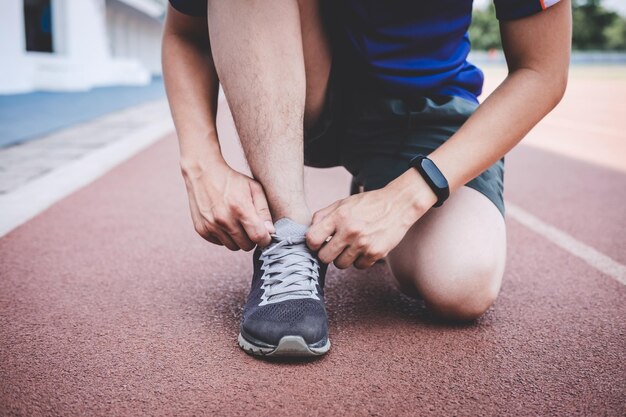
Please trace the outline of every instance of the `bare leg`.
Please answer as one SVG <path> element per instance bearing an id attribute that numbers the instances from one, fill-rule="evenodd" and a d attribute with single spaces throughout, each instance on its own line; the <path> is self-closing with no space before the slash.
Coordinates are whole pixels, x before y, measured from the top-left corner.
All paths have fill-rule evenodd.
<path id="1" fill-rule="evenodd" d="M 213 57 L 217 71 L 233 115 L 244 151 L 254 177 L 263 185 L 274 219 L 289 217 L 299 222 L 309 224 L 311 215 L 304 198 L 303 171 L 303 127 L 306 102 L 309 118 L 316 118 L 322 103 L 330 66 L 330 57 L 319 20 L 319 14 L 302 14 L 308 21 L 301 26 L 299 4 L 293 0 L 244 1 L 240 0 L 210 0 L 208 18 Z M 303 41 L 307 42 L 306 64 L 321 67 L 307 81 Z M 302 7 L 316 10 L 318 2 L 302 2 Z"/>
<path id="2" fill-rule="evenodd" d="M 440 208 L 431 210 L 411 228 L 399 245 L 388 256 L 388 262 L 393 274 L 398 280 L 402 289 L 409 293 L 416 292 L 423 297 L 428 307 L 445 318 L 463 320 L 472 320 L 483 314 L 495 300 L 499 291 L 505 264 L 506 246 L 505 225 L 502 216 L 493 204 L 479 192 L 468 187 L 462 187 Z"/>
<path id="3" fill-rule="evenodd" d="M 321 114 L 325 101 L 332 58 L 328 39 L 323 26 L 319 2 L 318 0 L 299 0 L 301 20 L 301 24 L 306 77 L 306 97 L 304 119 L 305 128 L 313 127 Z"/>

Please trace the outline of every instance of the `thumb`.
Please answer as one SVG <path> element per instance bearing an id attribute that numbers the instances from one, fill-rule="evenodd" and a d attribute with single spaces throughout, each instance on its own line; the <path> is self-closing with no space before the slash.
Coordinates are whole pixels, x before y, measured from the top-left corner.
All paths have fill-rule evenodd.
<path id="1" fill-rule="evenodd" d="M 340 202 L 341 201 L 337 201 L 332 204 L 322 209 L 321 209 L 314 213 L 312 220 L 312 224 L 315 224 L 321 221 L 329 214 L 334 210 L 336 209 Z"/>
<path id="2" fill-rule="evenodd" d="M 265 227 L 269 233 L 274 233 L 275 231 L 271 215 L 266 197 L 262 187 L 258 182 L 251 182 L 250 185 L 251 194 L 254 206 L 256 211 L 261 219 L 264 223 Z"/>

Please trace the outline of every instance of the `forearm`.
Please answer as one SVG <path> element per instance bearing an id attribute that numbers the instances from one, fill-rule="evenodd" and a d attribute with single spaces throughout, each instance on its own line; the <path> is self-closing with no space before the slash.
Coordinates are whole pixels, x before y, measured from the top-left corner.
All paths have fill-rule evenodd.
<path id="1" fill-rule="evenodd" d="M 451 138 L 429 155 L 447 179 L 451 193 L 473 179 L 498 160 L 517 144 L 559 101 L 564 92 L 567 75 L 567 66 L 564 71 L 550 72 L 543 73 L 532 69 L 522 68 L 511 72 L 504 82 L 500 85 Z M 405 195 L 419 216 L 437 201 L 435 194 L 429 188 L 416 170 L 410 169 L 390 184 L 394 196 Z"/>
<path id="2" fill-rule="evenodd" d="M 566 87 L 571 47 L 571 2 L 563 0 L 545 11 L 522 19 L 500 22 L 503 46 L 510 74 L 453 136 L 429 156 L 447 179 L 452 192 L 477 176 L 503 156 L 521 140 L 562 98 Z M 436 201 L 433 193 L 424 192 L 425 183 L 414 170 L 409 170 L 395 181 L 399 184 L 398 188 L 409 187 L 411 195 L 416 195 L 413 201 L 418 213 Z M 549 38 L 544 35 L 550 33 Z"/>
<path id="3" fill-rule="evenodd" d="M 204 33 L 204 39 L 178 33 L 166 26 L 163 41 L 162 55 L 165 86 L 179 141 L 181 157 L 181 167 L 183 171 L 205 169 L 216 163 L 223 163 L 216 128 L 217 101 L 219 89 L 219 82 L 212 59 L 208 38 L 208 33 Z"/>
<path id="4" fill-rule="evenodd" d="M 554 73 L 526 68 L 521 68 L 511 72 L 505 80 L 475 112 L 450 140 L 432 153 L 430 157 L 446 177 L 452 192 L 477 176 L 507 153 L 547 114 L 554 108 L 561 98 L 565 89 L 567 70 Z"/>

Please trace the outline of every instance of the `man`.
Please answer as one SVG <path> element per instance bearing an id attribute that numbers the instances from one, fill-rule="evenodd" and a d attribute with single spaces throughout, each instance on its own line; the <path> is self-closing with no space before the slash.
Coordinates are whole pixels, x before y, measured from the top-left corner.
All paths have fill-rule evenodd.
<path id="1" fill-rule="evenodd" d="M 307 356 L 324 354 L 330 347 L 323 293 L 326 265 L 332 262 L 339 268 L 367 268 L 384 258 L 403 290 L 421 296 L 429 308 L 446 319 L 473 320 L 488 310 L 498 294 L 505 263 L 505 226 L 503 218 L 503 156 L 560 101 L 566 86 L 571 34 L 570 1 L 540 0 L 495 0 L 509 72 L 507 78 L 483 104 L 477 105 L 483 81 L 482 72 L 465 60 L 470 49 L 467 32 L 471 19 L 472 0 L 410 1 L 343 0 L 321 4 L 316 0 L 171 0 L 162 44 L 165 82 L 180 143 L 182 172 L 186 183 L 194 226 L 206 240 L 233 250 L 255 250 L 252 288 L 244 308 L 239 343 L 246 352 L 257 355 Z M 353 174 L 355 189 L 364 189 L 311 215 L 304 198 L 303 165 L 345 167 Z M 254 179 L 230 169 L 221 156 L 215 124 L 218 87 L 222 84 Z"/>

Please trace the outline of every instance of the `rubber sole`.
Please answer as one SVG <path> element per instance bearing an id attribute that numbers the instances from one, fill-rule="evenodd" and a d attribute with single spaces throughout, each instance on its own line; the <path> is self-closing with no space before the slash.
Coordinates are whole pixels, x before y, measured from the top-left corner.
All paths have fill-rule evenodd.
<path id="1" fill-rule="evenodd" d="M 313 347 L 307 344 L 301 336 L 285 336 L 281 338 L 277 346 L 273 347 L 265 347 L 254 344 L 249 341 L 240 333 L 238 337 L 239 346 L 247 353 L 254 356 L 263 357 L 310 357 L 321 356 L 329 351 L 331 344 L 329 339 L 322 347 Z"/>

